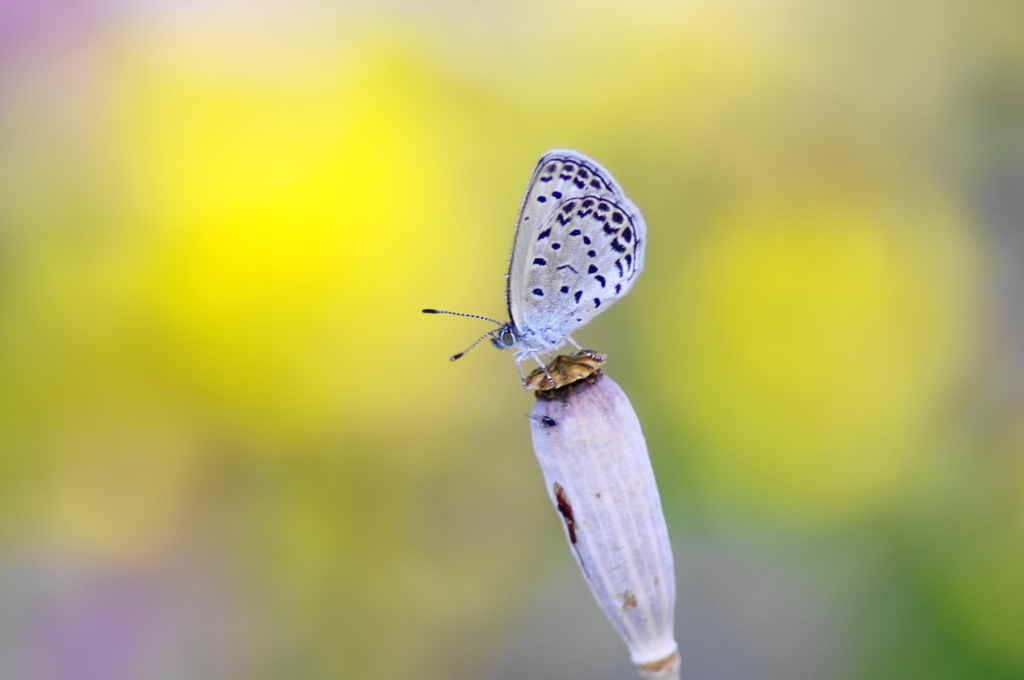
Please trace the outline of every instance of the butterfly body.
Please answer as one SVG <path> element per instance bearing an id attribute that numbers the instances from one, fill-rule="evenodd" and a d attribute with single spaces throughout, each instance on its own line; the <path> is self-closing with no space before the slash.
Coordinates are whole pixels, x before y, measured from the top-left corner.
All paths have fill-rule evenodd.
<path id="1" fill-rule="evenodd" d="M 495 331 L 491 341 L 497 348 L 515 350 L 517 361 L 536 353 L 553 351 L 571 339 L 570 334 L 580 328 L 628 292 L 643 269 L 647 229 L 640 211 L 626 196 L 609 172 L 594 160 L 573 150 L 555 149 L 543 155 L 532 175 L 521 207 L 507 277 L 506 300 L 511 321 Z"/>
<path id="2" fill-rule="evenodd" d="M 521 361 L 532 356 L 543 366 L 537 354 L 552 352 L 567 342 L 581 348 L 570 335 L 629 292 L 643 268 L 646 243 L 646 225 L 640 212 L 605 168 L 592 159 L 572 149 L 554 149 L 542 155 L 529 182 L 519 214 L 507 276 L 506 299 L 510 321 L 488 334 L 494 347 L 512 351 L 522 377 Z"/>

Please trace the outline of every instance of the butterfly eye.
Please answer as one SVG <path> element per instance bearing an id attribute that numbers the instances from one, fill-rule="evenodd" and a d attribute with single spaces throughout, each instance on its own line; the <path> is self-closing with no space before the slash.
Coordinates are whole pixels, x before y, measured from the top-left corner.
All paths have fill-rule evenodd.
<path id="1" fill-rule="evenodd" d="M 505 325 L 491 332 L 491 341 L 493 345 L 499 349 L 506 350 L 514 347 L 517 342 L 517 337 L 511 324 L 505 324 Z"/>

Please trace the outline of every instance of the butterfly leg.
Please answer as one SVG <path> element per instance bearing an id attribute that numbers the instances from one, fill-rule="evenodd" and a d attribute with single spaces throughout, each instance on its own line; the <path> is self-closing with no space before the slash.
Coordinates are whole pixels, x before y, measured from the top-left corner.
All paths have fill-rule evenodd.
<path id="1" fill-rule="evenodd" d="M 526 386 L 526 379 L 522 369 L 521 364 L 522 358 L 517 355 L 514 356 L 514 362 L 521 379 L 521 382 L 524 387 Z"/>
<path id="2" fill-rule="evenodd" d="M 578 350 L 583 353 L 592 358 L 598 359 L 603 358 L 598 355 L 590 351 L 583 348 L 570 336 L 566 335 L 565 339 L 570 343 Z"/>
<path id="3" fill-rule="evenodd" d="M 552 388 L 556 387 L 557 385 L 547 368 L 544 362 L 538 356 L 538 352 L 531 350 L 523 350 L 514 354 L 514 359 L 521 378 L 523 386 L 526 387 L 527 383 L 520 364 L 528 355 L 536 361 L 544 373 L 548 381 Z"/>
<path id="4" fill-rule="evenodd" d="M 547 368 L 546 364 L 538 357 L 536 352 L 530 352 L 534 359 L 539 365 L 543 371 L 551 387 L 555 388 L 557 385 Z"/>

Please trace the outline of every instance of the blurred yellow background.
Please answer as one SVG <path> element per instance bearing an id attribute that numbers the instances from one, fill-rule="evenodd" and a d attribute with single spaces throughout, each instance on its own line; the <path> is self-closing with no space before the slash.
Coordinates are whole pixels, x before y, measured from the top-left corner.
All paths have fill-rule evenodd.
<path id="1" fill-rule="evenodd" d="M 504 272 L 520 198 L 538 156 L 550 147 L 575 147 L 607 166 L 646 215 L 651 245 L 644 277 L 625 300 L 575 337 L 610 356 L 606 371 L 630 394 L 645 429 L 677 552 L 678 634 L 687 679 L 1024 678 L 1024 11 L 1019 3 L 750 2 L 261 2 L 0 0 L 0 677 L 17 679 L 632 678 L 626 654 L 578 578 L 531 453 L 524 394 L 510 357 L 483 346 L 453 365 L 446 360 L 491 326 L 481 321 L 420 315 L 427 306 L 504 318 Z"/>

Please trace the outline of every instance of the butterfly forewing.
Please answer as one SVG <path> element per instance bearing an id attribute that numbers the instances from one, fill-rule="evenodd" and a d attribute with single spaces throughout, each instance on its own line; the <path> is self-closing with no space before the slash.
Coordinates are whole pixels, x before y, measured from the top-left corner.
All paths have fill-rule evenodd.
<path id="1" fill-rule="evenodd" d="M 638 209 L 624 194 L 607 171 L 593 160 L 574 151 L 556 150 L 548 153 L 540 160 L 528 187 L 518 222 L 508 277 L 507 297 L 510 316 L 524 345 L 549 349 L 561 343 L 562 338 L 587 323 L 628 291 L 643 267 L 646 227 Z"/>

